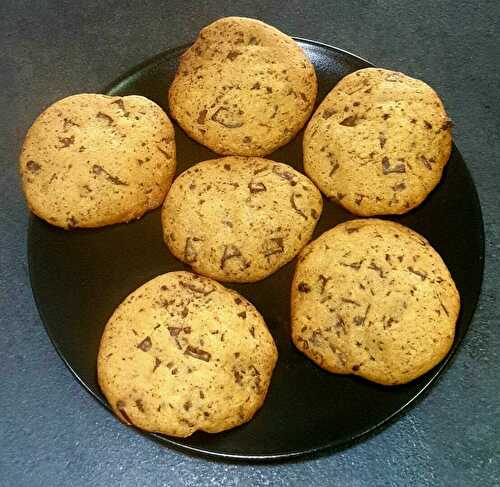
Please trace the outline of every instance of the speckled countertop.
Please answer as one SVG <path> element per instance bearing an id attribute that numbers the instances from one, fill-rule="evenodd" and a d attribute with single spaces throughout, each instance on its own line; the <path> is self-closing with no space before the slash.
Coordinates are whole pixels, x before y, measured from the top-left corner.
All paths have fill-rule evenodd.
<path id="1" fill-rule="evenodd" d="M 500 486 L 500 335 L 498 328 L 500 199 L 499 142 L 500 132 L 500 1 L 471 2 L 459 1 L 369 1 L 307 2 L 203 1 L 145 1 L 1 0 L 0 7 L 1 70 L 0 141 L 3 154 L 0 188 L 1 192 L 0 299 L 1 304 L 0 363 L 0 486 L 98 486 L 313 485 L 404 485 L 433 486 L 440 485 Z M 257 17 L 292 35 L 319 40 L 351 51 L 381 66 L 397 69 L 427 81 L 440 93 L 455 124 L 454 138 L 475 180 L 481 200 L 486 234 L 486 262 L 482 296 L 469 332 L 446 373 L 427 396 L 395 423 L 352 447 L 289 463 L 259 465 L 231 464 L 192 457 L 161 446 L 122 426 L 72 378 L 50 343 L 35 307 L 29 284 L 26 250 L 28 214 L 20 191 L 17 173 L 17 156 L 24 133 L 40 111 L 55 100 L 76 92 L 96 92 L 129 68 L 166 49 L 190 41 L 202 26 L 225 14 Z"/>

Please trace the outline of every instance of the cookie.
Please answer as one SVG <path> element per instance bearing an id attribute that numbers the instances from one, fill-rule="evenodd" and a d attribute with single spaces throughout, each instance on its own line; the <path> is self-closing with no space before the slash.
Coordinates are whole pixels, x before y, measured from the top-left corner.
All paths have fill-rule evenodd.
<path id="1" fill-rule="evenodd" d="M 221 281 L 236 282 L 253 282 L 265 278 L 293 259 L 310 239 L 322 212 L 322 198 L 320 192 L 308 178 L 288 165 L 261 158 L 231 156 L 224 158 L 202 162 L 188 169 L 175 180 L 163 206 L 162 217 L 164 239 L 172 254 L 199 273 Z"/>
<path id="2" fill-rule="evenodd" d="M 20 156 L 20 172 L 24 191 L 29 207 L 36 215 L 52 224 L 66 229 L 76 227 L 97 227 L 132 220 L 161 205 L 170 186 L 176 167 L 174 133 L 172 124 L 161 108 L 150 100 L 140 96 L 114 97 L 96 94 L 78 94 L 58 101 L 45 110 L 36 120 L 27 133 Z"/>
<path id="3" fill-rule="evenodd" d="M 214 433 L 229 429 L 249 421 L 264 402 L 277 358 L 277 349 L 262 317 L 252 304 L 235 292 L 210 279 L 186 272 L 171 272 L 154 278 L 129 295 L 118 307 L 107 323 L 101 341 L 98 356 L 98 378 L 99 384 L 113 411 L 121 421 L 147 431 L 182 437 L 188 436 L 198 430 Z"/>
<path id="4" fill-rule="evenodd" d="M 343 78 L 326 97 L 310 120 L 304 135 L 304 170 L 326 196 L 337 201 L 351 213 L 364 216 L 405 213 L 419 205 L 439 182 L 450 155 L 452 142 L 451 129 L 452 125 L 436 92 L 423 82 L 400 73 L 383 69 L 368 68 L 357 71 Z"/>
<path id="5" fill-rule="evenodd" d="M 270 153 L 289 142 L 304 125 L 311 115 L 317 94 L 317 81 L 314 68 L 304 52 L 295 41 L 278 30 L 258 20 L 234 17 L 220 19 L 201 30 L 194 44 L 182 55 L 176 76 L 169 90 L 169 103 L 171 114 L 190 137 L 219 154 L 228 155 L 262 156 Z"/>
<path id="6" fill-rule="evenodd" d="M 291 302 L 293 342 L 298 349 L 324 369 L 337 374 L 353 374 L 380 384 L 391 385 L 407 383 L 427 372 L 444 358 L 452 346 L 460 304 L 459 294 L 444 262 L 426 239 L 408 228 L 392 222 L 375 219 L 360 219 L 341 224 L 326 232 L 306 247 L 300 255 L 292 285 Z"/>

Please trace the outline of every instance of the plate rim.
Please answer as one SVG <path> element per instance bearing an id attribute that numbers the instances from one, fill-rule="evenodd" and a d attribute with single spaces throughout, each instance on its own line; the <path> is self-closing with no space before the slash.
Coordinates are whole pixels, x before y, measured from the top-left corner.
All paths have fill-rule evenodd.
<path id="1" fill-rule="evenodd" d="M 333 453 L 347 449 L 358 443 L 363 439 L 367 439 L 395 422 L 403 413 L 407 412 L 421 401 L 437 383 L 453 360 L 474 318 L 481 297 L 484 277 L 485 251 L 485 244 L 484 221 L 481 202 L 473 176 L 453 139 L 451 148 L 456 150 L 463 163 L 468 178 L 473 190 L 471 196 L 478 209 L 480 254 L 479 285 L 469 321 L 465 325 L 464 336 L 456 338 L 448 354 L 433 370 L 432 375 L 421 389 L 399 408 L 391 414 L 367 429 L 352 435 L 349 440 L 333 440 L 325 444 L 298 451 L 273 454 L 237 454 L 216 452 L 203 448 L 184 444 L 179 439 L 156 433 L 143 431 L 132 425 L 134 431 L 164 446 L 171 446 L 177 451 L 204 458 L 213 461 L 222 461 L 238 463 L 256 463 L 292 461 L 302 457 L 310 459 L 312 455 L 321 453 L 328 454 L 328 449 Z M 26 241 L 26 249 L 28 264 L 29 281 L 34 301 L 42 323 L 52 345 L 61 359 L 73 376 L 93 398 L 98 403 L 112 414 L 111 409 L 106 401 L 95 393 L 77 373 L 63 354 L 50 330 L 35 291 L 33 283 L 33 254 L 30 250 L 34 244 L 34 236 L 33 225 L 38 218 L 30 211 L 28 227 L 28 237 Z M 145 68 L 166 57 L 181 53 L 191 46 L 193 42 L 188 42 L 181 45 L 164 50 L 134 66 L 105 86 L 100 93 L 108 95 L 119 89 L 120 84 Z M 350 56 L 365 63 L 371 67 L 377 67 L 373 63 L 349 51 L 318 41 L 300 37 L 292 36 L 293 39 L 299 43 L 321 48 Z"/>

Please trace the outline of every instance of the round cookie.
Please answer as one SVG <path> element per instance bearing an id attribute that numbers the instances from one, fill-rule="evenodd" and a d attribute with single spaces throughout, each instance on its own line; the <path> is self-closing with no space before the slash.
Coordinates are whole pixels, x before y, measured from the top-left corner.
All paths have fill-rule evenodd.
<path id="1" fill-rule="evenodd" d="M 314 68 L 304 52 L 295 41 L 278 30 L 260 21 L 247 18 L 230 17 L 220 19 L 201 30 L 195 42 L 183 55 L 175 78 L 169 90 L 169 106 L 173 116 L 190 137 L 219 154 L 228 155 L 262 156 L 270 153 L 289 142 L 304 125 L 311 115 L 317 94 L 317 81 Z"/>
<path id="2" fill-rule="evenodd" d="M 381 384 L 392 385 L 407 383 L 425 373 L 441 361 L 449 351 L 454 339 L 455 328 L 460 306 L 459 294 L 447 268 L 439 255 L 422 236 L 406 227 L 392 222 L 375 219 L 360 219 L 341 224 L 326 232 L 306 247 L 300 255 L 292 285 L 291 301 L 292 323 L 292 339 L 297 348 L 321 367 L 333 373 L 357 375 Z"/>
<path id="3" fill-rule="evenodd" d="M 423 82 L 400 73 L 383 69 L 368 68 L 357 71 L 343 78 L 325 98 L 309 122 L 304 137 L 304 170 L 326 196 L 336 200 L 350 212 L 365 216 L 388 214 L 402 214 L 419 205 L 439 182 L 451 151 L 451 123 L 436 92 Z"/>
<path id="4" fill-rule="evenodd" d="M 322 198 L 320 192 L 308 178 L 287 165 L 260 158 L 231 156 L 224 158 L 202 162 L 188 169 L 175 180 L 163 206 L 162 217 L 164 240 L 174 256 L 190 266 L 197 272 L 221 281 L 238 282 L 253 282 L 265 278 L 293 259 L 310 239 L 322 212 Z"/>
<path id="5" fill-rule="evenodd" d="M 106 325 L 101 341 L 97 363 L 99 384 L 111 407 L 120 420 L 144 430 L 185 438 L 198 430 L 214 433 L 229 429 L 249 421 L 264 402 L 277 358 L 277 349 L 262 317 L 251 303 L 235 292 L 210 279 L 185 272 L 171 272 L 154 278 L 129 295 L 117 308 Z"/>
<path id="6" fill-rule="evenodd" d="M 36 120 L 27 133 L 20 156 L 20 171 L 24 192 L 30 208 L 36 215 L 54 225 L 65 228 L 82 227 L 97 227 L 131 220 L 140 217 L 147 211 L 160 206 L 170 186 L 176 167 L 174 133 L 172 124 L 161 108 L 149 99 L 139 96 L 114 97 L 97 94 L 78 94 L 58 101 L 45 110 Z"/>

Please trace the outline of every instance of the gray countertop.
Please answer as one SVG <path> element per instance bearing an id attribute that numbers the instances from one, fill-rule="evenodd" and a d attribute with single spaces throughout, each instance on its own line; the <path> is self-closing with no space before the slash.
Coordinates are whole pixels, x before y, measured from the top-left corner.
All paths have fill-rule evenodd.
<path id="1" fill-rule="evenodd" d="M 206 1 L 202 2 L 156 1 L 1 0 L 0 4 L 1 96 L 0 142 L 3 153 L 0 187 L 2 199 L 0 261 L 1 268 L 0 401 L 0 486 L 27 486 L 244 485 L 458 485 L 485 486 L 500 485 L 500 337 L 498 326 L 500 199 L 499 155 L 500 117 L 500 1 L 494 0 L 478 2 L 444 1 L 370 1 L 306 2 Z M 427 81 L 439 92 L 455 125 L 454 137 L 479 189 L 486 231 L 486 266 L 481 298 L 469 332 L 446 373 L 421 402 L 385 429 L 347 449 L 289 463 L 260 465 L 230 464 L 191 456 L 160 446 L 119 423 L 75 381 L 51 345 L 36 310 L 29 283 L 26 249 L 28 214 L 19 186 L 16 160 L 24 134 L 39 112 L 57 99 L 78 92 L 96 92 L 129 68 L 164 50 L 191 41 L 202 26 L 226 14 L 257 17 L 292 35 L 319 40 L 355 53 L 381 66 L 397 69 Z"/>

